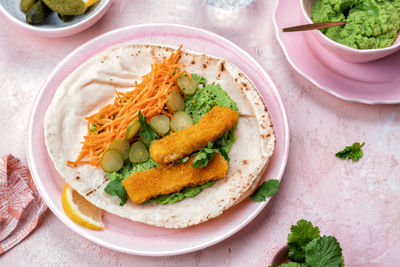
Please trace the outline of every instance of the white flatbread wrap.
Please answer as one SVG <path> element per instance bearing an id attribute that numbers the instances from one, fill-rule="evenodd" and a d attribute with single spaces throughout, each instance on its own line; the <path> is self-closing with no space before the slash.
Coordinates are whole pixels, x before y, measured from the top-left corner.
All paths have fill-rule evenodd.
<path id="1" fill-rule="evenodd" d="M 238 105 L 240 116 L 235 132 L 236 140 L 230 152 L 229 170 L 227 176 L 217 181 L 212 187 L 205 189 L 195 197 L 182 200 L 173 204 L 161 205 L 157 203 L 137 205 L 129 201 L 121 207 L 118 199 L 107 194 L 104 189 L 109 180 L 102 168 L 85 164 L 77 167 L 66 166 L 67 160 L 74 160 L 80 151 L 83 138 L 88 132 L 85 117 L 97 112 L 103 106 L 113 102 L 115 90 L 126 91 L 133 89 L 134 81 L 140 81 L 142 75 L 150 72 L 152 63 L 162 61 L 163 57 L 167 57 L 176 49 L 155 45 L 133 45 L 124 47 L 107 49 L 89 59 L 69 75 L 58 88 L 46 113 L 44 124 L 45 141 L 49 155 L 56 169 L 68 184 L 96 206 L 109 212 L 135 221 L 167 228 L 182 228 L 201 223 L 220 215 L 226 210 L 247 197 L 256 188 L 274 150 L 275 138 L 269 114 L 258 92 L 244 74 L 231 64 L 223 59 L 183 50 L 178 62 L 186 65 L 185 70 L 205 77 L 208 83 L 219 84 Z"/>

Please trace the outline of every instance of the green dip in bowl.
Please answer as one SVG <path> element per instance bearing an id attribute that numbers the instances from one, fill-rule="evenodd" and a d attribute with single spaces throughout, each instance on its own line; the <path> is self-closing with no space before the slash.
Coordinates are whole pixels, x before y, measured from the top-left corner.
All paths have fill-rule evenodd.
<path id="1" fill-rule="evenodd" d="M 311 11 L 311 18 L 314 23 L 340 21 L 347 21 L 346 25 L 327 28 L 321 30 L 326 36 L 334 41 L 352 48 L 359 49 L 375 49 L 388 47 L 392 45 L 399 36 L 400 24 L 400 0 L 316 0 Z"/>

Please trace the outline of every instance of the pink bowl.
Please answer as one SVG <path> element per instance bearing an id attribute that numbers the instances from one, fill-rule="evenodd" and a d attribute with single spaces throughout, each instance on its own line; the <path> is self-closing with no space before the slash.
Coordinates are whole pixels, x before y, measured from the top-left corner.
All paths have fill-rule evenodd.
<path id="1" fill-rule="evenodd" d="M 400 35 L 392 46 L 384 48 L 376 49 L 368 49 L 364 50 L 356 49 L 340 44 L 332 40 L 325 36 L 320 30 L 315 30 L 310 32 L 313 36 L 315 40 L 321 43 L 327 50 L 348 62 L 357 63 L 363 63 L 368 62 L 382 58 L 394 53 L 400 50 Z M 311 19 L 311 10 L 315 0 L 300 0 L 302 10 L 304 17 L 308 23 L 314 23 Z"/>
<path id="2" fill-rule="evenodd" d="M 282 264 L 287 263 L 289 262 L 288 257 L 289 248 L 287 244 L 286 244 L 281 247 L 280 247 L 275 251 L 268 264 L 268 266 L 275 265 L 273 264 L 278 265 Z"/>

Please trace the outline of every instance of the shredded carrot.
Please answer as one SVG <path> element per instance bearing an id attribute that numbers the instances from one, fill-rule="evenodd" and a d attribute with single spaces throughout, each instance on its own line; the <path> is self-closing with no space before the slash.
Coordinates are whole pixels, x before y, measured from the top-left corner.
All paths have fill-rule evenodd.
<path id="1" fill-rule="evenodd" d="M 188 78 L 189 76 L 190 81 L 192 78 L 192 76 L 185 70 L 183 72 Z"/>
<path id="2" fill-rule="evenodd" d="M 159 63 L 152 64 L 150 72 L 142 77 L 142 81 L 138 84 L 135 80 L 135 86 L 134 90 L 126 92 L 120 92 L 116 91 L 116 95 L 113 104 L 109 104 L 103 107 L 96 113 L 85 118 L 87 121 L 87 132 L 80 152 L 75 161 L 67 161 L 67 165 L 75 167 L 81 164 L 89 164 L 95 166 L 99 166 L 103 153 L 107 150 L 110 143 L 114 140 L 124 137 L 128 126 L 132 121 L 138 118 L 138 112 L 141 111 L 148 119 L 161 113 L 166 115 L 172 118 L 172 112 L 167 109 L 166 105 L 168 93 L 177 88 L 175 84 L 176 79 L 184 73 L 191 77 L 186 71 L 182 71 L 179 69 L 185 65 L 176 63 L 180 57 L 181 45 L 176 51 Z M 91 131 L 91 126 L 96 126 L 96 131 Z"/>

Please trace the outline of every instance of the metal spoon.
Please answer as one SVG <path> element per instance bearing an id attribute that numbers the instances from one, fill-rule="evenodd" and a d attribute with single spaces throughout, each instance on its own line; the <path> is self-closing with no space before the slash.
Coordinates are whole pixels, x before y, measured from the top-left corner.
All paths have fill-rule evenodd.
<path id="1" fill-rule="evenodd" d="M 297 26 L 285 28 L 282 29 L 283 33 L 284 32 L 305 31 L 319 29 L 343 25 L 348 23 L 345 21 L 339 21 L 335 22 L 318 23 L 299 25 Z"/>

